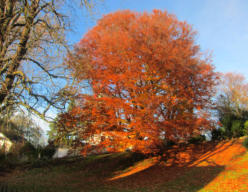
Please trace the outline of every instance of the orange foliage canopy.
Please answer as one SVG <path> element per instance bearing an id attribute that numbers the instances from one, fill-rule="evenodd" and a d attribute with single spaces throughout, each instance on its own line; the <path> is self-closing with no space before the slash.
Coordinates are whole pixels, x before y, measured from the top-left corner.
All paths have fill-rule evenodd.
<path id="1" fill-rule="evenodd" d="M 207 114 L 202 110 L 209 107 L 216 80 L 216 75 L 213 71 L 213 67 L 208 59 L 201 54 L 199 46 L 195 44 L 195 38 L 196 32 L 185 22 L 179 22 L 175 16 L 155 9 L 152 13 L 137 13 L 129 11 L 120 11 L 104 16 L 93 29 L 89 31 L 76 47 L 74 53 L 67 58 L 67 63 L 79 81 L 88 80 L 94 93 L 83 97 L 75 108 L 61 116 L 60 121 L 64 123 L 64 129 L 77 131 L 77 138 L 87 140 L 98 135 L 102 135 L 94 145 L 113 151 L 119 151 L 127 149 L 148 153 L 159 148 L 166 139 L 177 140 L 188 137 L 201 129 L 206 129 L 210 128 Z"/>

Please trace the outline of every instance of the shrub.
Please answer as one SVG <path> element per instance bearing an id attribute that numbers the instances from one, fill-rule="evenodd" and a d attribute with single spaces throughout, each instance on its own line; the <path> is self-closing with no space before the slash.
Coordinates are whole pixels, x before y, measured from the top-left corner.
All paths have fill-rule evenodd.
<path id="1" fill-rule="evenodd" d="M 231 129 L 232 137 L 239 137 L 244 136 L 244 130 L 243 121 L 241 120 L 233 120 L 232 123 Z"/>
<path id="2" fill-rule="evenodd" d="M 41 158 L 45 159 L 44 158 L 50 159 L 51 158 L 52 158 L 55 153 L 56 149 L 57 148 L 53 145 L 50 144 L 45 147 L 46 148 L 41 149 L 40 154 L 41 152 Z"/>
<path id="3" fill-rule="evenodd" d="M 4 160 L 6 155 L 5 154 L 4 150 L 0 149 L 0 161 Z"/>
<path id="4" fill-rule="evenodd" d="M 218 128 L 220 129 L 215 129 L 211 132 L 212 136 L 212 140 L 222 140 L 227 138 L 227 136 L 226 136 L 224 128 Z"/>
<path id="5" fill-rule="evenodd" d="M 37 158 L 37 151 L 35 147 L 29 142 L 28 142 L 26 143 L 25 143 L 23 147 L 21 147 L 19 152 L 21 156 L 27 156 L 28 160 L 34 159 Z"/>
<path id="6" fill-rule="evenodd" d="M 195 136 L 189 139 L 188 142 L 192 144 L 196 144 L 201 143 L 206 140 L 206 139 L 205 135 L 199 135 Z"/>
<path id="7" fill-rule="evenodd" d="M 169 140 L 168 140 L 166 144 L 167 147 L 171 147 L 175 145 L 177 143 L 175 141 Z"/>
<path id="8" fill-rule="evenodd" d="M 246 147 L 247 151 L 248 149 L 248 137 L 246 137 L 243 143 L 243 146 Z"/>
<path id="9" fill-rule="evenodd" d="M 246 122 L 245 120 L 244 127 L 244 134 L 247 135 L 248 135 L 248 119 Z"/>

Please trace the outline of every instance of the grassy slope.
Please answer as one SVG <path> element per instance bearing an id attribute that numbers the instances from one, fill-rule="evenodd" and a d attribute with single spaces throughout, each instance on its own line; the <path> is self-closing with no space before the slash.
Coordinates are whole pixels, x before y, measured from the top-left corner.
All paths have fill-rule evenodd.
<path id="1" fill-rule="evenodd" d="M 92 156 L 85 159 L 73 160 L 64 160 L 54 161 L 40 168 L 25 169 L 27 170 L 19 169 L 4 176 L 0 177 L 0 181 L 11 188 L 17 188 L 21 191 L 33 191 L 56 192 L 73 191 L 77 192 L 90 191 L 94 192 L 115 191 L 131 192 L 136 191 L 166 191 L 171 192 L 176 191 L 181 192 L 186 191 L 199 192 L 210 191 L 221 191 L 225 192 L 232 191 L 248 191 L 248 154 L 242 145 L 243 139 L 239 139 L 220 143 L 208 143 L 201 145 L 192 145 L 185 147 L 175 147 L 169 150 L 166 156 L 167 161 L 159 161 L 155 158 L 144 159 L 140 156 L 134 155 L 128 153 L 107 155 Z"/>

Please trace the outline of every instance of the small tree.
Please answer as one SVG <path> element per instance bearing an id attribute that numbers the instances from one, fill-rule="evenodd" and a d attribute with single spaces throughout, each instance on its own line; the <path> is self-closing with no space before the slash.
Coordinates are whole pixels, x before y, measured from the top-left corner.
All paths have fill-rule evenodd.
<path id="1" fill-rule="evenodd" d="M 198 132 L 202 129 L 211 129 L 209 117 L 205 110 L 211 106 L 211 99 L 216 77 L 209 59 L 202 56 L 199 46 L 195 44 L 195 31 L 185 22 L 178 21 L 175 16 L 155 9 L 152 13 L 137 13 L 129 11 L 120 11 L 104 16 L 93 29 L 88 32 L 75 48 L 75 52 L 67 58 L 67 63 L 79 81 L 88 81 L 93 91 L 93 95 L 82 95 L 80 101 L 71 111 L 60 116 L 61 132 L 76 132 L 76 138 L 80 141 L 87 141 L 97 135 L 102 137 L 93 144 L 111 151 L 120 151 L 128 149 L 145 153 L 156 151 L 167 139 L 176 141 L 189 138 L 193 132 Z"/>

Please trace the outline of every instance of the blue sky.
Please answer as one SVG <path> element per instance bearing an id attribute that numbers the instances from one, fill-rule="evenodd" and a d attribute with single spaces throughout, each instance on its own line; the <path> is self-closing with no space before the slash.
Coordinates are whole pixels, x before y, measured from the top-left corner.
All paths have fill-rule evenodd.
<path id="1" fill-rule="evenodd" d="M 202 50 L 212 52 L 213 63 L 216 68 L 216 71 L 223 72 L 235 72 L 242 73 L 248 80 L 248 65 L 247 61 L 248 49 L 248 0 L 105 0 L 101 3 L 97 3 L 97 5 L 94 9 L 94 14 L 90 17 L 85 14 L 82 16 L 77 16 L 74 21 L 76 26 L 75 31 L 73 34 L 68 35 L 68 40 L 73 43 L 78 42 L 88 30 L 96 24 L 97 19 L 101 18 L 103 14 L 106 14 L 117 10 L 128 9 L 140 12 L 146 11 L 149 12 L 155 9 L 167 10 L 168 12 L 176 15 L 179 20 L 185 21 L 193 26 L 194 30 L 198 31 L 197 42 L 201 46 Z"/>

